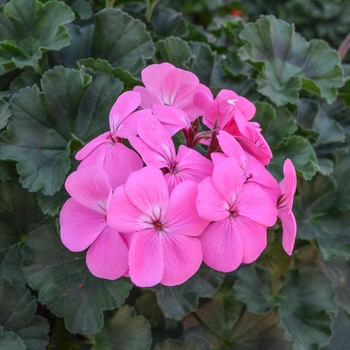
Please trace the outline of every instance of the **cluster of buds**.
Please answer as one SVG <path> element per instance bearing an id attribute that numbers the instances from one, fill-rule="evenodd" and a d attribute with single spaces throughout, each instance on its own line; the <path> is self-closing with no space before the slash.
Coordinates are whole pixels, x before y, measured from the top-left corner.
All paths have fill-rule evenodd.
<path id="1" fill-rule="evenodd" d="M 111 279 L 128 275 L 136 286 L 149 287 L 159 283 L 170 286 L 181 284 L 194 275 L 203 262 L 215 270 L 229 272 L 258 258 L 267 245 L 267 228 L 273 226 L 279 216 L 283 228 L 282 245 L 288 254 L 292 253 L 296 232 L 295 219 L 291 209 L 296 185 L 295 169 L 288 158 L 284 165 L 284 180 L 280 183 L 265 169 L 272 157 L 271 151 L 261 132 L 259 124 L 251 121 L 255 113 L 255 104 L 229 90 L 221 90 L 214 100 L 211 92 L 193 73 L 179 69 L 168 63 L 150 65 L 141 72 L 144 87 L 136 86 L 134 90 L 121 94 L 111 109 L 109 117 L 110 130 L 90 141 L 75 156 L 80 162 L 78 169 L 67 178 L 65 185 L 71 197 L 63 206 L 60 216 L 61 238 L 64 245 L 72 251 L 82 251 L 88 248 L 86 259 L 89 270 L 97 277 Z"/>

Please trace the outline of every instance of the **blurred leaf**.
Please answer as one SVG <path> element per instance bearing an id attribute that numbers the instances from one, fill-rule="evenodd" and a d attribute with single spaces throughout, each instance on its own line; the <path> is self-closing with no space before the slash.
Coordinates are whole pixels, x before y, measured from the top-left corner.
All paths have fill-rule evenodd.
<path id="1" fill-rule="evenodd" d="M 144 23 L 133 18 L 123 11 L 115 9 L 105 9 L 95 15 L 95 26 L 92 38 L 91 47 L 91 57 L 105 59 L 115 68 L 120 67 L 128 71 L 134 76 L 138 76 L 140 72 L 146 65 L 146 60 L 152 58 L 154 51 L 153 43 L 150 35 L 146 30 Z"/>
<path id="2" fill-rule="evenodd" d="M 83 59 L 78 62 L 80 68 L 86 67 L 84 68 L 90 69 L 94 72 L 102 72 L 110 74 L 116 78 L 120 79 L 124 84 L 124 91 L 132 90 L 133 87 L 141 84 L 141 81 L 135 78 L 126 70 L 120 67 L 114 68 L 105 60 L 99 59 L 99 58 L 95 60 L 91 58 Z"/>
<path id="3" fill-rule="evenodd" d="M 90 2 L 86 0 L 65 0 L 66 4 L 71 7 L 72 10 L 77 14 L 79 18 L 83 20 L 91 18 L 93 13 L 92 10 L 92 6 Z"/>
<path id="4" fill-rule="evenodd" d="M 294 103 L 298 100 L 299 91 L 302 87 L 325 98 L 331 104 L 337 96 L 337 88 L 343 85 L 342 70 L 339 57 L 335 51 L 330 48 L 326 42 L 314 39 L 308 42 L 298 34 L 294 32 L 294 26 L 272 16 L 264 16 L 254 23 L 248 23 L 239 36 L 248 43 L 240 51 L 241 59 L 256 63 L 263 62 L 263 68 L 257 79 L 258 91 L 269 98 L 279 106 L 289 103 Z"/>
<path id="5" fill-rule="evenodd" d="M 0 305 L 0 323 L 5 331 L 11 331 L 21 338 L 27 350 L 44 350 L 48 341 L 47 334 L 49 330 L 49 326 L 46 320 L 39 316 L 34 316 L 37 306 L 36 299 L 32 296 L 30 294 L 29 290 L 21 286 L 14 286 L 8 281 L 4 279 L 0 279 L 0 294 L 3 301 Z"/>
<path id="6" fill-rule="evenodd" d="M 189 32 L 187 28 L 186 22 L 181 13 L 179 13 L 170 8 L 168 8 L 157 6 L 153 12 L 151 19 L 151 22 L 153 26 L 155 34 L 160 37 L 167 37 L 171 36 L 182 37 L 188 36 Z"/>
<path id="7" fill-rule="evenodd" d="M 21 187 L 19 183 L 15 180 L 0 183 L 0 270 L 0 276 L 9 280 L 16 285 L 24 285 L 26 281 L 21 268 L 21 261 L 23 257 L 21 251 L 25 236 L 29 231 L 33 224 L 40 222 L 44 217 L 38 205 L 34 194 L 30 193 Z"/>
<path id="8" fill-rule="evenodd" d="M 0 99 L 0 130 L 6 127 L 7 123 L 8 123 L 8 119 L 11 115 L 10 108 L 9 110 L 9 105 L 4 99 Z"/>
<path id="9" fill-rule="evenodd" d="M 63 188 L 51 196 L 46 196 L 41 192 L 37 192 L 38 205 L 39 205 L 43 213 L 48 215 L 53 216 L 57 215 L 59 213 L 60 209 L 68 198 L 70 197 L 64 187 Z"/>
<path id="10" fill-rule="evenodd" d="M 6 332 L 8 331 L 3 332 L 3 327 L 0 326 L 0 347 L 1 349 L 12 350 L 23 350 L 27 349 L 20 337 L 18 337 L 15 333 L 11 332 Z"/>
<path id="11" fill-rule="evenodd" d="M 238 280 L 234 284 L 235 295 L 237 299 L 245 303 L 249 311 L 255 314 L 262 314 L 267 312 L 275 306 L 277 302 L 273 299 L 272 280 L 270 271 L 262 267 L 250 265 L 250 266 L 240 268 L 237 272 Z"/>
<path id="12" fill-rule="evenodd" d="M 332 119 L 328 117 L 326 113 L 321 109 L 317 102 L 312 100 L 306 99 L 300 99 L 297 103 L 298 108 L 298 112 L 296 116 L 297 123 L 303 127 L 303 128 L 315 130 L 320 135 L 315 145 L 325 144 L 335 142 L 340 142 L 344 141 L 345 137 L 344 131 L 342 127 L 339 123 Z"/>
<path id="13" fill-rule="evenodd" d="M 70 37 L 66 29 L 63 24 L 70 23 L 74 18 L 74 14 L 67 5 L 57 1 L 51 1 L 43 4 L 37 0 L 12 0 L 4 7 L 0 7 L 0 63 L 5 69 L 13 64 L 18 68 L 22 68 L 27 65 L 34 67 L 42 56 L 42 53 L 48 50 L 59 50 L 63 47 L 68 45 Z"/>
<path id="14" fill-rule="evenodd" d="M 274 156 L 271 161 L 268 167 L 269 171 L 279 180 L 283 179 L 282 178 L 282 171 L 284 162 L 286 158 L 291 159 L 298 173 L 300 173 L 305 179 L 310 180 L 315 174 L 318 168 L 316 155 L 311 145 L 307 140 L 300 136 L 293 135 L 283 142 L 280 143 L 273 151 Z"/>
<path id="15" fill-rule="evenodd" d="M 11 82 L 10 87 L 10 93 L 13 94 L 17 93 L 23 88 L 27 87 L 31 87 L 34 85 L 38 85 L 36 86 L 40 87 L 40 81 L 41 77 L 39 74 L 29 71 L 23 71 L 20 76 L 19 76 Z"/>
<path id="16" fill-rule="evenodd" d="M 166 317 L 175 319 L 176 320 L 181 320 L 185 316 L 196 308 L 198 303 L 199 297 L 212 297 L 223 281 L 224 275 L 213 270 L 203 265 L 202 266 L 199 271 L 187 281 L 181 285 L 173 287 L 169 287 L 161 285 L 158 285 L 152 288 L 156 292 L 159 305 L 162 309 Z"/>
<path id="17" fill-rule="evenodd" d="M 191 56 L 191 51 L 188 43 L 178 38 L 171 36 L 163 40 L 159 40 L 156 44 L 156 48 L 159 52 L 164 61 L 168 62 L 179 68 L 184 68 L 184 62 L 187 62 Z"/>
<path id="18" fill-rule="evenodd" d="M 7 129 L 0 137 L 0 158 L 17 161 L 17 168 L 22 185 L 30 191 L 37 191 L 41 189 L 45 195 L 52 195 L 60 189 L 70 166 L 69 156 L 70 152 L 69 142 L 75 137 L 87 141 L 108 130 L 108 115 L 111 107 L 122 90 L 123 84 L 117 79 L 108 74 L 100 73 L 94 75 L 88 85 L 89 77 L 75 70 L 66 69 L 62 67 L 58 67 L 45 73 L 41 81 L 43 92 L 40 92 L 37 86 L 23 89 L 11 99 L 10 104 L 12 115 L 11 121 Z"/>
<path id="19" fill-rule="evenodd" d="M 350 79 L 347 79 L 345 83 L 339 90 L 339 95 L 343 100 L 345 104 L 349 107 L 350 107 Z"/>
<path id="20" fill-rule="evenodd" d="M 151 337 L 150 326 L 147 320 L 142 316 L 136 316 L 135 310 L 128 305 L 124 305 L 118 309 L 113 318 L 107 322 L 107 323 L 101 330 L 101 331 L 94 336 L 93 341 L 94 345 L 90 350 L 149 350 L 152 341 Z"/>
<path id="21" fill-rule="evenodd" d="M 114 281 L 96 278 L 87 269 L 85 261 L 85 253 L 73 253 L 63 246 L 53 224 L 45 224 L 30 233 L 23 248 L 24 257 L 23 262 L 23 270 L 27 278 L 30 287 L 39 292 L 39 301 L 50 309 L 57 317 L 64 317 L 67 329 L 72 333 L 97 333 L 103 325 L 103 315 L 102 310 L 110 310 L 121 306 L 128 294 L 131 287 L 130 283 L 122 278 Z"/>
<path id="22" fill-rule="evenodd" d="M 162 343 L 157 345 L 155 349 L 156 350 L 195 350 L 193 349 L 200 350 L 209 350 L 211 349 L 210 344 L 207 340 L 203 338 L 196 335 L 189 335 L 182 343 L 180 340 L 172 339 L 168 339 Z"/>
<path id="23" fill-rule="evenodd" d="M 279 292 L 279 307 L 278 309 L 279 323 L 285 331 L 286 339 L 293 342 L 295 348 L 299 350 L 316 349 L 320 346 L 328 343 L 332 334 L 332 320 L 329 312 L 336 312 L 338 308 L 335 299 L 334 291 L 328 278 L 320 270 L 309 268 L 304 268 L 300 270 L 293 270 L 288 273 Z"/>

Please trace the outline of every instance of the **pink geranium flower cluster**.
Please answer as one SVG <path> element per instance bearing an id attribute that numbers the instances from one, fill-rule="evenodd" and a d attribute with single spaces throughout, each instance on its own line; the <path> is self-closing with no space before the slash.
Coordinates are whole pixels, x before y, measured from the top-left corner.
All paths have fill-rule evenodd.
<path id="1" fill-rule="evenodd" d="M 64 205 L 60 215 L 61 237 L 63 244 L 72 251 L 82 251 L 88 248 L 86 259 L 89 270 L 97 277 L 111 279 L 127 276 L 139 287 L 153 286 L 159 283 L 170 286 L 181 284 L 195 274 L 202 262 L 216 270 L 224 272 L 232 271 L 242 264 L 250 263 L 257 259 L 267 245 L 267 228 L 275 224 L 278 216 L 281 220 L 283 229 L 282 245 L 288 254 L 292 253 L 296 232 L 295 219 L 291 209 L 296 185 L 295 170 L 290 160 L 286 160 L 284 167 L 284 180 L 279 184 L 265 167 L 273 156 L 261 132 L 259 124 L 251 121 L 255 113 L 255 106 L 248 100 L 232 91 L 222 89 L 214 100 L 209 89 L 200 83 L 193 73 L 179 69 L 168 63 L 150 65 L 142 71 L 143 87 L 138 86 L 132 91 L 121 94 L 110 111 L 109 120 L 110 130 L 90 141 L 75 156 L 81 161 L 77 171 L 68 176 L 65 186 L 71 197 Z M 173 140 L 184 140 L 181 145 Z"/>

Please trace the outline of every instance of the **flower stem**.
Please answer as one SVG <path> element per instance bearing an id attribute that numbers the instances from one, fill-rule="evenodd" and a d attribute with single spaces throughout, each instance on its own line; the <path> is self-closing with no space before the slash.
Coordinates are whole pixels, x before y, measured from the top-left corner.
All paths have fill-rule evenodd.
<path id="1" fill-rule="evenodd" d="M 338 50 L 338 53 L 341 59 L 343 59 L 349 50 L 350 48 L 350 33 L 349 33 L 340 46 Z"/>
<path id="2" fill-rule="evenodd" d="M 116 0 L 106 0 L 106 8 L 113 8 L 114 6 L 114 4 Z"/>
<path id="3" fill-rule="evenodd" d="M 146 0 L 147 6 L 147 7 L 146 11 L 145 16 L 148 22 L 149 22 L 152 16 L 153 11 L 156 5 L 159 1 L 160 0 Z"/>

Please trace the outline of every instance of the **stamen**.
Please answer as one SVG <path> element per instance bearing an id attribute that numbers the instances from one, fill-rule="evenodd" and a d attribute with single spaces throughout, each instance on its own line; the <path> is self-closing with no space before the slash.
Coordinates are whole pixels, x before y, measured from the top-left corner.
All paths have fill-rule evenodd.
<path id="1" fill-rule="evenodd" d="M 229 210 L 230 216 L 230 217 L 235 218 L 239 216 L 239 212 L 237 208 L 234 208 Z"/>
<path id="2" fill-rule="evenodd" d="M 155 221 L 154 223 L 153 221 L 154 229 L 158 231 L 162 231 L 163 229 L 163 224 L 159 221 Z"/>

